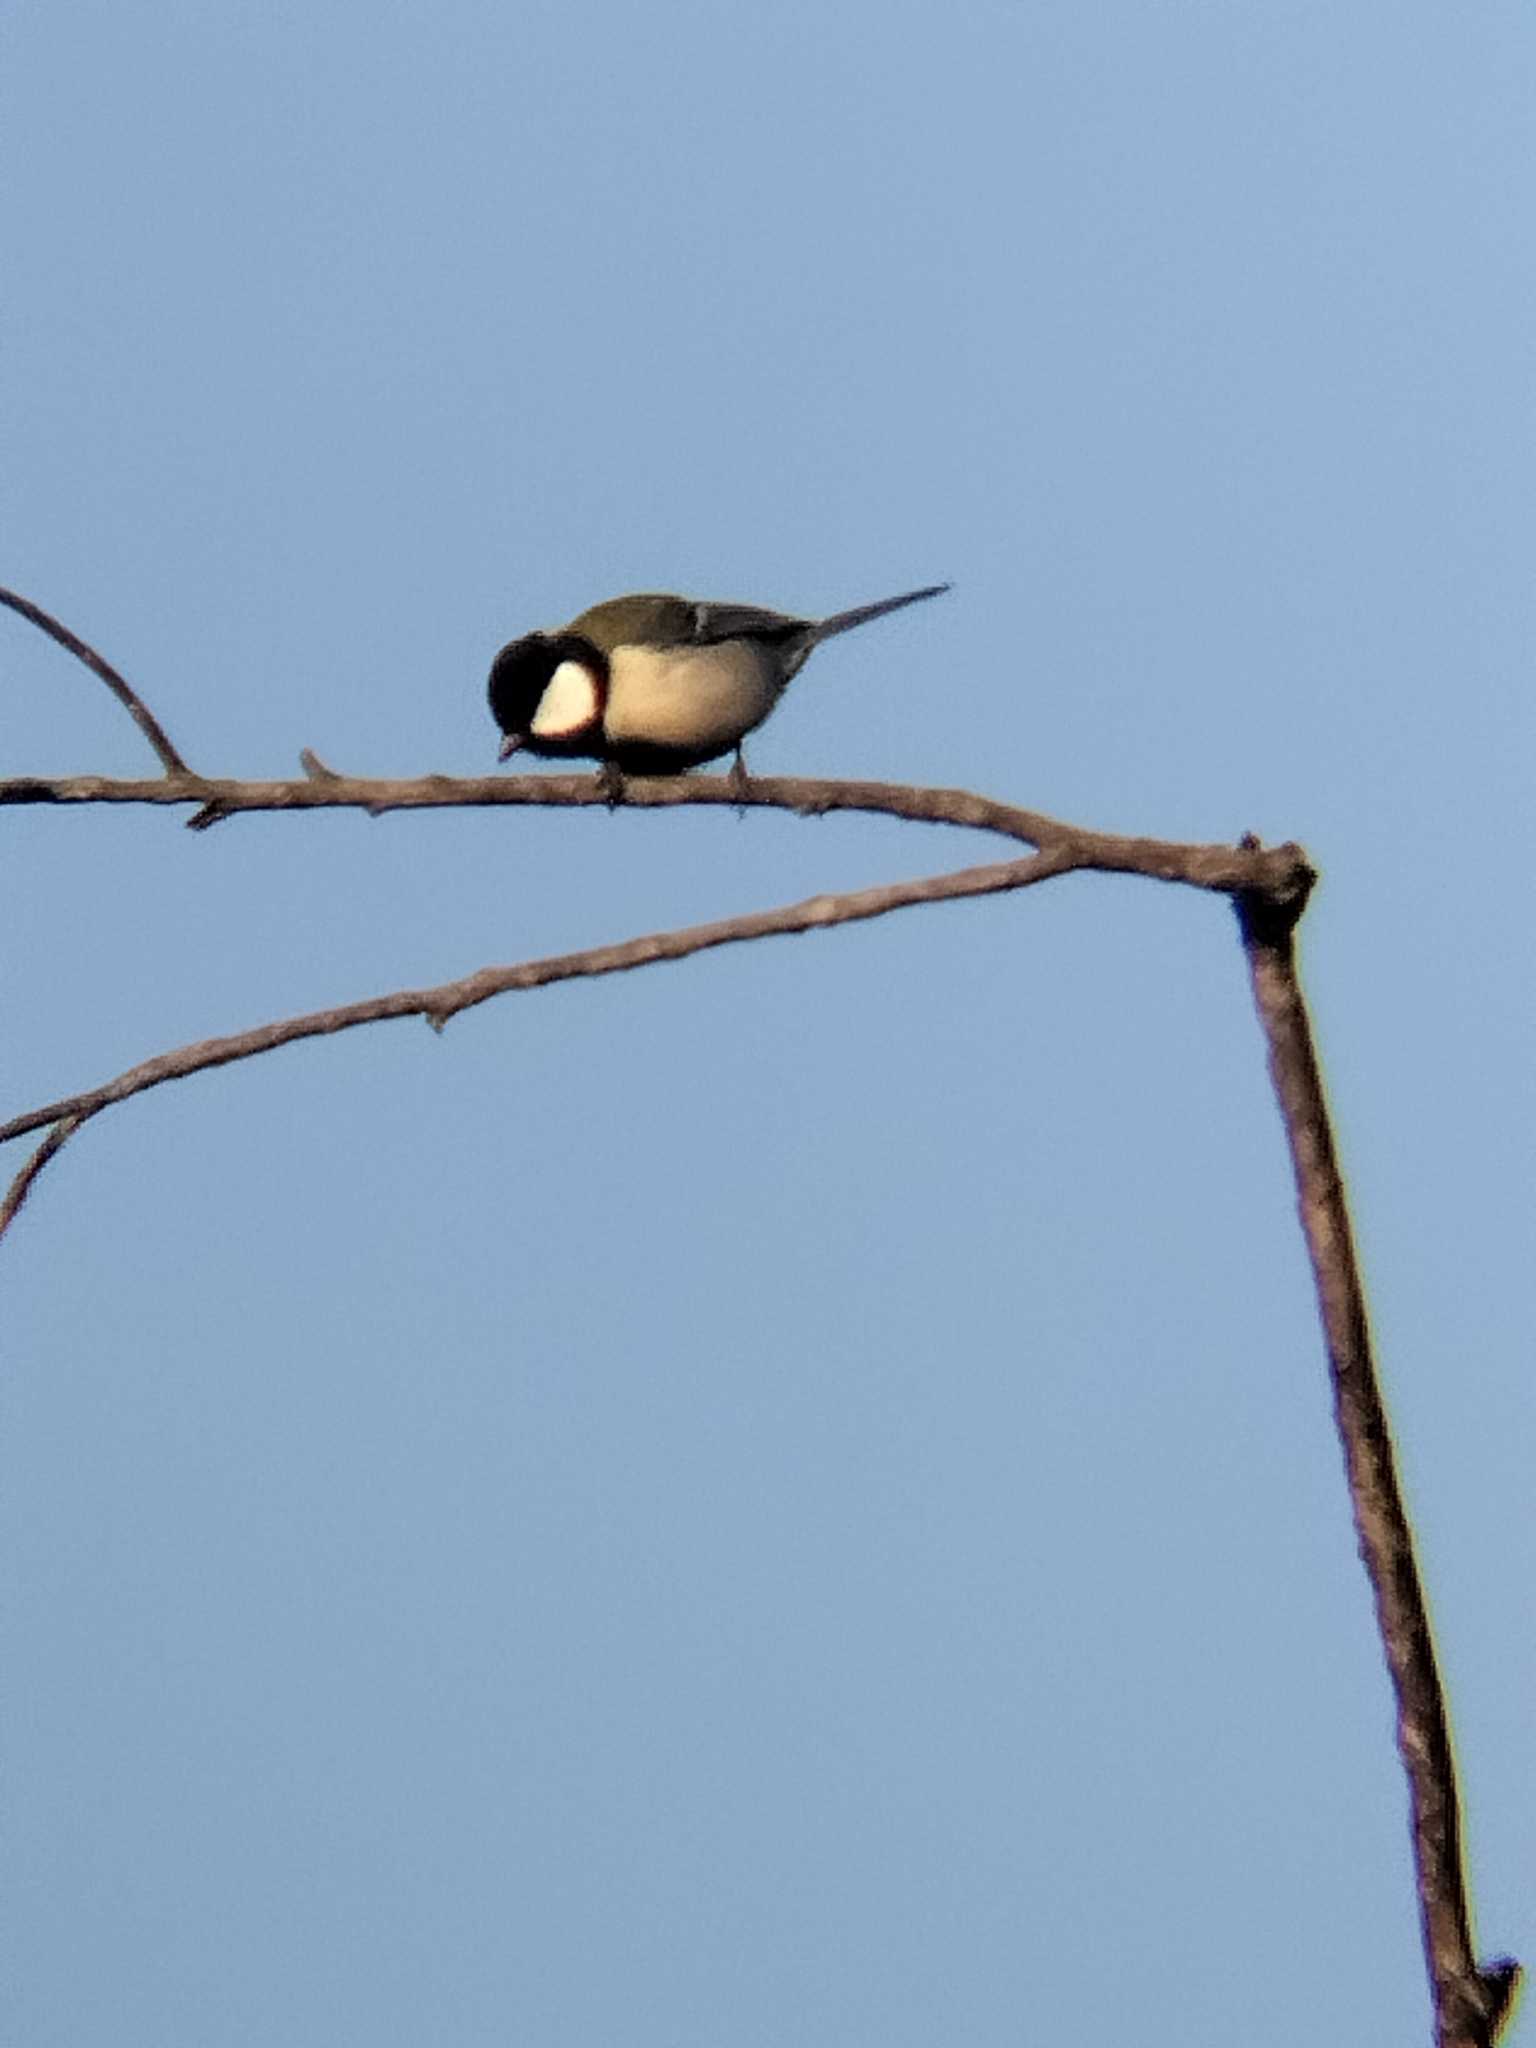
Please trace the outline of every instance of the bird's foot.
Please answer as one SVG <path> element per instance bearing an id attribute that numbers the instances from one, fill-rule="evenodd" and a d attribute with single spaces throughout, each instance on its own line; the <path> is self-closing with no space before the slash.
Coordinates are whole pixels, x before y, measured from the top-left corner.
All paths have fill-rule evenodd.
<path id="1" fill-rule="evenodd" d="M 739 812 L 744 812 L 746 801 L 752 793 L 753 787 L 742 749 L 738 746 L 733 763 L 727 779 Z"/>
<path id="2" fill-rule="evenodd" d="M 610 811 L 622 805 L 626 798 L 626 781 L 622 772 L 613 761 L 604 761 L 597 771 L 596 780 Z"/>

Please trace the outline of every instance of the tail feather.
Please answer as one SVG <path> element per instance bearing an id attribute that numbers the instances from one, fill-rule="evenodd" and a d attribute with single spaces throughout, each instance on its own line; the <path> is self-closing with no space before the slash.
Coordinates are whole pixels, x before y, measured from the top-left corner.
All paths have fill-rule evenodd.
<path id="1" fill-rule="evenodd" d="M 817 645 L 827 639 L 909 605 L 947 592 L 951 586 L 947 583 L 941 583 L 848 610 L 816 622 L 811 646 Z"/>

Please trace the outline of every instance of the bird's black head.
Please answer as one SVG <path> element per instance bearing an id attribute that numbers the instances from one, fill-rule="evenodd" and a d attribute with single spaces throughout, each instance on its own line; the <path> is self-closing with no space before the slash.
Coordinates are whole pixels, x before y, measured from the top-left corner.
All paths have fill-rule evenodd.
<path id="1" fill-rule="evenodd" d="M 520 748 L 547 756 L 593 756 L 600 752 L 599 737 L 607 680 L 607 662 L 599 650 L 581 635 L 533 632 L 505 645 L 496 656 L 489 674 L 488 697 L 492 714 L 505 736 L 501 752 L 503 759 Z"/>

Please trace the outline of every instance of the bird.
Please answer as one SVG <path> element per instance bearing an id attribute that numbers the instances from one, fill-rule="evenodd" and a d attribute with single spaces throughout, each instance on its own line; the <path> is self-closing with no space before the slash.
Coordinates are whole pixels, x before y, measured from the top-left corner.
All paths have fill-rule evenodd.
<path id="1" fill-rule="evenodd" d="M 735 751 L 734 777 L 746 781 L 742 740 L 770 715 L 787 686 L 822 642 L 906 606 L 935 597 L 951 586 L 936 584 L 814 620 L 736 602 L 713 602 L 654 592 L 624 596 L 594 604 L 562 628 L 527 633 L 500 648 L 489 671 L 488 694 L 491 711 L 504 736 L 498 757 L 504 761 L 520 750 L 544 758 L 591 759 L 601 764 L 599 773 L 621 786 L 625 774 L 675 774 Z"/>

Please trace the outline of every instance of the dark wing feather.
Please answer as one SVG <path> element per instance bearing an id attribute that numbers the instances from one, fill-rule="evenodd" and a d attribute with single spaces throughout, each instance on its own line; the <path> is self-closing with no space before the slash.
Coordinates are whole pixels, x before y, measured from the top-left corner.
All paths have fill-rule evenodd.
<path id="1" fill-rule="evenodd" d="M 746 636 L 777 644 L 811 630 L 813 622 L 760 607 L 728 602 L 698 601 L 693 607 L 695 619 L 694 639 L 699 644 L 712 644 Z"/>

